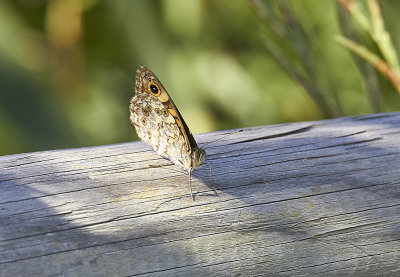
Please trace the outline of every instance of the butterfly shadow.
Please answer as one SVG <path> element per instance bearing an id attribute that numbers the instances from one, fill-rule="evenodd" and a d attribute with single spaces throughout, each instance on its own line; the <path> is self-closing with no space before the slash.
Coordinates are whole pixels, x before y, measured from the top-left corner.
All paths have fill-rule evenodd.
<path id="1" fill-rule="evenodd" d="M 197 195 L 219 197 L 220 195 L 217 190 L 218 188 L 215 181 L 213 177 L 212 164 L 206 161 L 199 167 L 191 171 L 187 171 L 177 166 L 168 159 L 160 157 L 166 163 L 156 163 L 147 165 L 148 168 L 158 169 L 168 173 L 169 177 L 174 177 L 179 177 L 180 181 L 178 182 L 185 185 L 186 196 L 188 193 L 195 202 Z M 208 187 L 200 190 L 201 185 Z M 184 181 L 180 178 L 185 178 Z M 173 171 L 173 176 L 171 174 Z"/>

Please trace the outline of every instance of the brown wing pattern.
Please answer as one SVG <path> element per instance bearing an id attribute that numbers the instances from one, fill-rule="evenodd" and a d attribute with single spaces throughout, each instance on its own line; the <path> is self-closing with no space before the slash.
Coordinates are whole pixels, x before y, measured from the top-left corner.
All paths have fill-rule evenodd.
<path id="1" fill-rule="evenodd" d="M 146 93 L 152 95 L 158 99 L 164 106 L 174 118 L 180 130 L 180 132 L 185 139 L 187 147 L 186 151 L 190 152 L 190 150 L 197 148 L 197 144 L 195 140 L 183 118 L 166 90 L 153 72 L 146 68 L 142 66 L 137 71 L 135 86 L 136 92 L 142 93 Z"/>

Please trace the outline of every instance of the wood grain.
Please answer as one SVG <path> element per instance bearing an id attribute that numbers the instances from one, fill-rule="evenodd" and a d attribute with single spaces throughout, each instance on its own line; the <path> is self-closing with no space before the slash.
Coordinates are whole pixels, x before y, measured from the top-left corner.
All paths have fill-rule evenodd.
<path id="1" fill-rule="evenodd" d="M 158 155 L 142 142 L 135 142 L 96 147 L 38 152 L 0 157 L 0 276 L 62 275 L 69 276 L 134 276 L 144 274 L 151 276 L 258 276 L 368 276 L 400 276 L 400 113 L 388 113 L 320 121 L 246 128 L 242 132 L 222 131 L 195 136 L 200 146 L 220 138 L 228 133 L 232 134 L 206 147 L 207 161 L 211 163 L 213 175 L 211 180 L 207 164 L 193 172 L 193 180 L 196 202 L 190 199 L 187 173 Z"/>

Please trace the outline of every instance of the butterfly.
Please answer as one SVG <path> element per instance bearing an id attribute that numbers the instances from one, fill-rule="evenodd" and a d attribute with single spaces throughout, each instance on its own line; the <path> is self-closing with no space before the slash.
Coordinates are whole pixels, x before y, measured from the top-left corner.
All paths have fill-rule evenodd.
<path id="1" fill-rule="evenodd" d="M 149 145 L 160 155 L 170 160 L 175 164 L 188 171 L 189 177 L 190 194 L 194 200 L 191 185 L 191 174 L 193 170 L 201 165 L 206 158 L 206 154 L 205 150 L 198 146 L 193 136 L 183 118 L 165 88 L 152 71 L 142 66 L 136 71 L 135 90 L 135 95 L 130 102 L 130 119 L 135 128 L 138 135 L 143 141 Z"/>

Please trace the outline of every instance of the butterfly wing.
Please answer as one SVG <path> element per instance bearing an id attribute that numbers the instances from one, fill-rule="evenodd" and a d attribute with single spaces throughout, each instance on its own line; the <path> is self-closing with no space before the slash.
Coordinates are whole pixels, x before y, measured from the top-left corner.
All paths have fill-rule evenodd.
<path id="1" fill-rule="evenodd" d="M 140 67 L 137 72 L 135 85 L 136 95 L 132 98 L 130 107 L 131 115 L 131 122 L 135 127 L 139 137 L 148 144 L 159 154 L 164 157 L 168 158 L 176 164 L 188 170 L 199 166 L 204 159 L 205 151 L 198 147 L 194 138 L 175 105 L 165 89 L 154 73 L 144 67 Z"/>

